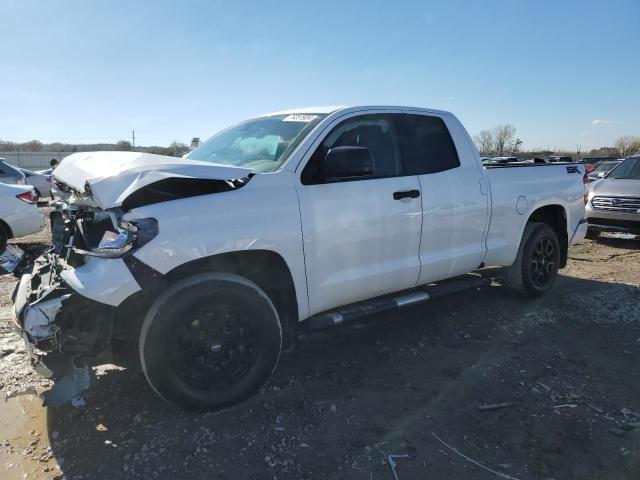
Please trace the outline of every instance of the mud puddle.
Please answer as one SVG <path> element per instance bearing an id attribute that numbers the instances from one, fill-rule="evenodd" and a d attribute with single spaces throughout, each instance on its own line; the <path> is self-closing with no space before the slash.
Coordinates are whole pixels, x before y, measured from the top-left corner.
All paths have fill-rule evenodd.
<path id="1" fill-rule="evenodd" d="M 50 479 L 59 476 L 61 472 L 56 459 L 52 456 L 47 423 L 47 409 L 41 406 L 42 402 L 36 395 L 27 394 L 5 400 L 0 398 L 0 476 L 1 480 Z"/>

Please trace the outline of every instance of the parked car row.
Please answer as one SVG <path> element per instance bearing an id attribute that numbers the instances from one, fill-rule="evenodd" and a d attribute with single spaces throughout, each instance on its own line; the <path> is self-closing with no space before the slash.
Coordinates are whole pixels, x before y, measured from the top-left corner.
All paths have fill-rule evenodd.
<path id="1" fill-rule="evenodd" d="M 44 222 L 44 216 L 37 206 L 37 200 L 45 196 L 51 196 L 51 175 L 43 175 L 24 169 L 12 166 L 0 158 L 0 272 L 2 272 L 4 258 L 2 254 L 6 251 L 7 241 L 12 238 L 17 238 L 37 232 L 42 229 Z"/>
<path id="2" fill-rule="evenodd" d="M 522 160 L 514 156 L 483 156 L 481 158 L 483 166 L 490 166 L 494 165 L 524 163 L 527 164 L 533 163 L 538 164 L 565 163 L 573 163 L 573 158 L 566 156 L 551 156 L 527 159 Z"/>
<path id="3" fill-rule="evenodd" d="M 38 198 L 51 197 L 51 170 L 42 171 L 38 172 L 15 166 L 9 164 L 2 158 L 0 158 L 0 183 L 23 185 L 30 185 L 34 187 L 35 194 Z"/>

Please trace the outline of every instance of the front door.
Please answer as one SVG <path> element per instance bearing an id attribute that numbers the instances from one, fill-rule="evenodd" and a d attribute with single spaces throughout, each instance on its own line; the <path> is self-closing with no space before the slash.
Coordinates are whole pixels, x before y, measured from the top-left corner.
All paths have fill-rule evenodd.
<path id="1" fill-rule="evenodd" d="M 402 176 L 400 148 L 391 115 L 359 115 L 343 121 L 332 129 L 308 161 L 297 188 L 300 203 L 310 314 L 379 295 L 416 286 L 420 269 L 419 257 L 422 214 L 419 179 L 416 175 Z M 369 148 L 374 164 L 373 175 L 368 177 L 324 180 L 316 175 L 319 166 L 329 149 L 341 146 L 356 146 Z"/>

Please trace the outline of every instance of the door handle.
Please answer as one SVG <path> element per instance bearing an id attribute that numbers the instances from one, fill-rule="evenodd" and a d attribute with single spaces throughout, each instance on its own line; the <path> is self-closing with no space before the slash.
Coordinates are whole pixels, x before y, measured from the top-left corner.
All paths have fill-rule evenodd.
<path id="1" fill-rule="evenodd" d="M 403 191 L 394 192 L 393 195 L 394 200 L 400 200 L 404 198 L 418 198 L 420 195 L 420 191 L 416 189 L 413 190 Z"/>

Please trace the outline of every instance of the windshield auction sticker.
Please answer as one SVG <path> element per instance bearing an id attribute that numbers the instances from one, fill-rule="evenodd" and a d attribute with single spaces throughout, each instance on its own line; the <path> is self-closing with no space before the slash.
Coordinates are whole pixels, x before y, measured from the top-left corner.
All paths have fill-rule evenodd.
<path id="1" fill-rule="evenodd" d="M 317 115 L 303 114 L 292 114 L 287 116 L 282 120 L 286 122 L 288 121 L 291 122 L 310 122 L 319 117 Z"/>

